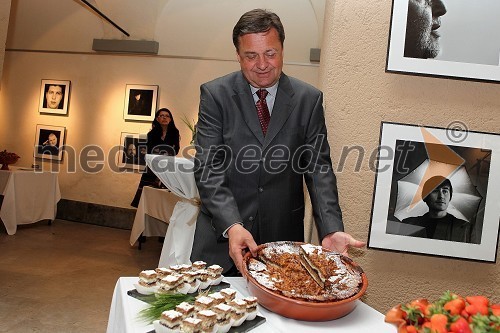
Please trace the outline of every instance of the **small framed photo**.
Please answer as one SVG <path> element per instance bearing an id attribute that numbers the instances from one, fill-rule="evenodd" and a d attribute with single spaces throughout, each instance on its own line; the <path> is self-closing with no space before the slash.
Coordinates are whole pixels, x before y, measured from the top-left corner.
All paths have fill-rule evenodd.
<path id="1" fill-rule="evenodd" d="M 145 157 L 147 153 L 147 140 L 146 135 L 142 135 L 135 133 L 128 133 L 122 132 L 120 142 L 120 154 L 118 154 L 118 166 L 122 168 L 144 171 L 146 166 Z"/>
<path id="2" fill-rule="evenodd" d="M 393 0 L 391 24 L 387 56 L 386 71 L 407 74 L 446 77 L 484 81 L 496 82 L 500 81 L 500 39 L 497 35 L 500 30 L 500 21 L 497 16 L 500 9 L 500 2 L 493 0 L 461 1 L 447 0 L 422 1 L 417 0 Z"/>
<path id="3" fill-rule="evenodd" d="M 126 90 L 124 116 L 124 120 L 145 121 L 153 121 L 157 106 L 158 90 L 158 85 L 132 85 L 126 84 Z"/>
<path id="4" fill-rule="evenodd" d="M 63 155 L 63 148 L 65 140 L 65 127 L 54 126 L 44 125 L 37 125 L 36 128 L 35 142 L 34 157 L 39 158 L 50 160 L 62 161 Z"/>
<path id="5" fill-rule="evenodd" d="M 39 108 L 39 113 L 55 114 L 62 115 L 68 115 L 68 109 L 70 89 L 70 81 L 64 80 L 42 80 L 41 85 L 40 91 Z"/>
<path id="6" fill-rule="evenodd" d="M 500 134 L 469 131 L 462 122 L 453 122 L 447 128 L 429 127 L 414 125 L 383 122 L 381 126 L 381 132 L 368 245 L 369 248 L 380 249 L 489 262 L 495 262 L 499 237 L 500 199 Z"/>

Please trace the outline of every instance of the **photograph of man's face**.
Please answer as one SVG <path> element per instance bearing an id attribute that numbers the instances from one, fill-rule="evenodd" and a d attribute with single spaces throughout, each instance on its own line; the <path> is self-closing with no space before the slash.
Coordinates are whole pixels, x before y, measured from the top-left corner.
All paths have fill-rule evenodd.
<path id="1" fill-rule="evenodd" d="M 123 152 L 122 163 L 129 164 L 137 164 L 138 162 L 138 146 L 137 148 L 138 143 L 138 139 L 133 137 L 125 137 L 124 141 L 123 142 Z"/>
<path id="2" fill-rule="evenodd" d="M 57 140 L 57 136 L 54 133 L 50 133 L 48 137 L 48 145 L 53 146 L 57 146 L 58 138 Z"/>
<path id="3" fill-rule="evenodd" d="M 135 158 L 136 154 L 136 148 L 134 144 L 132 143 L 128 145 L 127 152 L 127 156 L 130 158 Z"/>
<path id="4" fill-rule="evenodd" d="M 497 16 L 500 11 L 500 0 L 479 0 L 475 1 L 459 0 L 392 0 L 393 6 L 386 68 L 387 72 L 405 73 L 471 79 L 500 81 L 500 39 L 497 35 L 500 31 L 500 21 Z"/>
<path id="5" fill-rule="evenodd" d="M 65 90 L 65 86 L 61 85 L 51 84 L 47 84 L 45 88 L 45 97 L 44 106 L 45 108 L 54 109 L 63 109 L 63 101 Z"/>
<path id="6" fill-rule="evenodd" d="M 37 143 L 41 146 L 51 146 L 58 147 L 59 139 L 59 138 L 61 134 L 59 131 L 55 131 L 46 129 L 42 129 L 40 130 L 39 139 L 39 143 Z"/>
<path id="7" fill-rule="evenodd" d="M 131 134 L 129 135 L 122 136 L 121 143 L 121 148 L 120 163 L 125 164 L 125 167 L 146 166 L 145 157 L 147 150 L 146 140 L 140 137 L 136 134 Z"/>
<path id="8" fill-rule="evenodd" d="M 451 236 L 448 240 L 480 244 L 483 225 L 484 209 L 489 171 L 489 165 L 487 161 L 491 152 L 478 148 L 400 140 L 396 140 L 393 174 L 388 214 L 388 223 L 387 234 L 402 234 L 404 228 L 404 235 L 440 239 L 441 235 Z M 423 226 L 428 225 L 433 221 L 435 229 L 426 229 L 423 233 L 411 226 Z M 438 220 L 447 221 L 450 230 L 439 230 Z M 453 158 L 460 156 L 461 164 L 450 164 Z M 431 160 L 436 155 L 428 152 L 439 152 L 440 160 Z M 401 231 L 395 230 L 397 226 Z"/>
<path id="9" fill-rule="evenodd" d="M 406 57 L 427 59 L 428 58 L 434 58 L 439 55 L 441 49 L 439 40 L 441 35 L 438 30 L 441 26 L 441 22 L 440 17 L 444 15 L 447 11 L 444 2 L 441 0 L 409 0 L 405 42 L 404 55 Z"/>
<path id="10" fill-rule="evenodd" d="M 41 129 L 39 134 L 38 151 L 40 154 L 59 155 L 59 146 L 61 133 L 60 131 L 56 131 L 45 129 Z"/>
<path id="11" fill-rule="evenodd" d="M 451 198 L 451 194 L 452 188 L 451 184 L 448 179 L 449 182 L 443 183 L 435 188 L 425 197 L 423 201 L 427 204 L 430 212 L 434 215 L 445 214 L 448 208 Z"/>

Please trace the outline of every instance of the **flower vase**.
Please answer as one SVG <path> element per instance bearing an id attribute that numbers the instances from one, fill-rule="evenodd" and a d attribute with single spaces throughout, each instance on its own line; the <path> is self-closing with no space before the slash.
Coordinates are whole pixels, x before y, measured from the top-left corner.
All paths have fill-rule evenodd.
<path id="1" fill-rule="evenodd" d="M 8 164 L 7 163 L 3 163 L 1 168 L 0 169 L 1 170 L 9 170 Z"/>

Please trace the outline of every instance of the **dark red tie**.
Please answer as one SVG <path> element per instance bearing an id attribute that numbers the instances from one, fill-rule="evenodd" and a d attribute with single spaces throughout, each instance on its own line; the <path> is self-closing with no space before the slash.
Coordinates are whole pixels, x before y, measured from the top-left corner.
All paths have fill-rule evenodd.
<path id="1" fill-rule="evenodd" d="M 264 136 L 266 135 L 267 130 L 270 119 L 270 116 L 268 107 L 266 101 L 266 97 L 268 93 L 268 91 L 264 89 L 260 89 L 255 93 L 258 95 L 259 99 L 256 104 L 257 111 L 259 120 Z"/>

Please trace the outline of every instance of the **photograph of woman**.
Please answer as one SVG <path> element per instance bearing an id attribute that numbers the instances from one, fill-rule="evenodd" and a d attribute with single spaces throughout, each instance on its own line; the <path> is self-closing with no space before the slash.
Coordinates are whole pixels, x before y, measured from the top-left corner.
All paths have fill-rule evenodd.
<path id="1" fill-rule="evenodd" d="M 138 115 L 147 116 L 151 115 L 151 110 L 153 98 L 153 90 L 145 90 L 131 89 L 130 92 L 128 108 L 128 115 Z"/>

